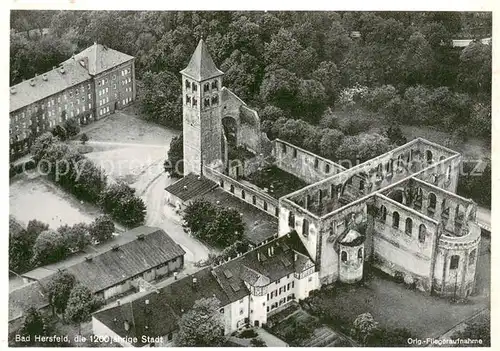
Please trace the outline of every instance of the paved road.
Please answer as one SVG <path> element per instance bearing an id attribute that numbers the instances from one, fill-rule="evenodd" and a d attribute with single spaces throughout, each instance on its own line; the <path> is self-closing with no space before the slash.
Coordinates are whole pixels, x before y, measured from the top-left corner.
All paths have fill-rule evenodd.
<path id="1" fill-rule="evenodd" d="M 183 222 L 180 217 L 173 208 L 165 204 L 165 187 L 174 181 L 165 173 L 161 173 L 147 188 L 143 193 L 142 197 L 147 206 L 147 212 L 146 225 L 159 227 L 163 229 L 186 251 L 185 260 L 195 262 L 208 257 L 208 255 L 212 250 L 196 239 L 185 233 L 181 223 Z"/>

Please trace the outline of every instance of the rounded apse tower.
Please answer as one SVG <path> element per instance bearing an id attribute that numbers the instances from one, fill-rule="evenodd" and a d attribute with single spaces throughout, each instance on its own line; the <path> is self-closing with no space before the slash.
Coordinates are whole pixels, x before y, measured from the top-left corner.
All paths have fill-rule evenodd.
<path id="1" fill-rule="evenodd" d="M 363 277 L 364 249 L 364 245 L 365 237 L 357 231 L 351 228 L 339 243 L 339 281 L 345 283 L 354 283 L 360 281 Z"/>

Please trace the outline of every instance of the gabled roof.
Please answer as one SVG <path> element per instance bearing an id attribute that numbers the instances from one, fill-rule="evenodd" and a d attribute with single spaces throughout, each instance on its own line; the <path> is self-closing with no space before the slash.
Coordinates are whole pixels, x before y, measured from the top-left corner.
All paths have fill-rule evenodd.
<path id="1" fill-rule="evenodd" d="M 46 295 L 43 291 L 42 283 L 38 282 L 33 282 L 22 286 L 14 290 L 9 293 L 9 315 L 8 317 L 9 321 L 23 316 L 26 311 L 31 307 L 37 308 L 37 310 L 45 307 L 49 305 L 48 299 Z"/>
<path id="2" fill-rule="evenodd" d="M 134 59 L 134 57 L 118 51 L 109 48 L 101 44 L 94 43 L 94 44 L 68 60 L 64 63 L 73 62 L 78 62 L 83 61 L 88 68 L 88 72 L 92 75 L 96 75 L 128 61 Z"/>
<path id="3" fill-rule="evenodd" d="M 138 343 L 133 346 L 143 346 L 141 335 L 154 336 L 164 336 L 178 329 L 178 321 L 184 312 L 189 311 L 198 299 L 215 297 L 221 302 L 220 307 L 227 305 L 229 301 L 227 296 L 212 274 L 209 267 L 161 288 L 159 292 L 153 292 L 126 303 L 97 312 L 93 316 L 120 336 L 138 336 Z M 130 325 L 129 331 L 125 330 L 125 320 Z M 197 278 L 196 284 L 193 284 L 193 278 Z M 246 295 L 250 294 L 247 289 Z"/>
<path id="4" fill-rule="evenodd" d="M 95 256 L 89 261 L 86 260 L 69 267 L 66 270 L 74 275 L 76 279 L 95 293 L 113 286 L 164 263 L 184 255 L 185 251 L 171 238 L 161 229 L 153 227 L 142 226 L 133 229 L 139 235 L 143 234 L 144 238 L 139 238 L 120 246 L 116 250 L 112 249 Z"/>
<path id="5" fill-rule="evenodd" d="M 10 88 L 10 107 L 9 112 L 15 111 L 31 104 L 89 80 L 91 77 L 86 69 L 79 63 L 73 60 L 65 62 L 59 67 L 47 72 L 32 79 L 24 81 Z"/>
<path id="6" fill-rule="evenodd" d="M 197 81 L 202 81 L 225 74 L 217 68 L 214 63 L 206 45 L 202 38 L 199 42 L 192 56 L 188 65 L 184 70 L 180 71 L 180 73 L 189 77 Z"/>
<path id="7" fill-rule="evenodd" d="M 193 173 L 189 173 L 189 174 L 172 184 L 168 186 L 165 190 L 170 193 L 179 198 L 184 202 L 190 200 L 195 197 L 203 195 L 210 191 L 218 186 L 215 182 L 203 176 L 198 176 Z"/>

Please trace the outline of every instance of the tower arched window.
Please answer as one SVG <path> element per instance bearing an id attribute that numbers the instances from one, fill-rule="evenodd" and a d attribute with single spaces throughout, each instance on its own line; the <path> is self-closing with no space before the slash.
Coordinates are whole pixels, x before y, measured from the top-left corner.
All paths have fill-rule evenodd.
<path id="1" fill-rule="evenodd" d="M 426 153 L 426 160 L 428 164 L 431 164 L 433 161 L 433 155 L 431 151 L 429 150 L 427 150 Z"/>
<path id="2" fill-rule="evenodd" d="M 309 223 L 307 219 L 305 219 L 303 220 L 302 229 L 302 233 L 304 236 L 308 236 L 309 234 Z"/>
<path id="3" fill-rule="evenodd" d="M 341 251 L 341 261 L 345 263 L 345 261 L 346 263 L 348 259 L 348 255 L 346 251 Z"/>
<path id="4" fill-rule="evenodd" d="M 234 185 L 230 185 L 230 192 L 233 193 L 234 193 L 235 189 Z"/>
<path id="5" fill-rule="evenodd" d="M 187 105 L 191 105 L 191 97 L 187 95 L 186 96 L 186 103 Z"/>
<path id="6" fill-rule="evenodd" d="M 436 209 L 436 205 L 437 199 L 435 194 L 434 193 L 430 193 L 429 196 L 429 208 L 434 210 Z"/>
<path id="7" fill-rule="evenodd" d="M 211 105 L 217 105 L 218 103 L 218 95 L 214 95 L 213 97 L 212 95 L 211 101 Z"/>
<path id="8" fill-rule="evenodd" d="M 380 209 L 380 220 L 384 222 L 386 221 L 387 215 L 387 210 L 385 206 L 383 204 Z"/>
<path id="9" fill-rule="evenodd" d="M 457 255 L 452 255 L 450 261 L 450 270 L 453 270 L 458 268 L 459 264 L 460 257 Z"/>
<path id="10" fill-rule="evenodd" d="M 210 85 L 208 82 L 204 84 L 203 92 L 204 90 L 204 92 L 208 92 L 210 89 Z"/>
<path id="11" fill-rule="evenodd" d="M 396 210 L 394 213 L 393 211 L 393 227 L 395 228 L 399 228 L 399 218 L 400 220 L 399 214 Z"/>
<path id="12" fill-rule="evenodd" d="M 218 82 L 219 81 L 215 80 L 213 81 L 212 81 L 211 85 L 212 89 L 218 89 Z"/>
<path id="13" fill-rule="evenodd" d="M 409 235 L 413 234 L 412 233 L 412 220 L 411 218 L 407 218 L 406 220 L 405 227 L 405 233 Z"/>
<path id="14" fill-rule="evenodd" d="M 197 84 L 193 82 L 192 81 L 191 88 L 192 86 L 192 91 L 195 92 L 197 91 Z"/>
<path id="15" fill-rule="evenodd" d="M 473 265 L 475 263 L 476 253 L 476 249 L 474 249 L 474 250 L 470 252 L 469 257 L 469 265 Z"/>
<path id="16" fill-rule="evenodd" d="M 419 231 L 418 238 L 420 243 L 424 243 L 426 238 L 426 226 L 423 224 L 422 223 L 419 227 Z"/>
<path id="17" fill-rule="evenodd" d="M 295 216 L 293 212 L 289 212 L 288 219 L 288 226 L 291 228 L 295 228 Z"/>
<path id="18" fill-rule="evenodd" d="M 192 102 L 192 106 L 195 107 L 197 106 L 197 99 L 193 97 Z"/>
<path id="19" fill-rule="evenodd" d="M 191 86 L 190 82 L 186 79 L 185 82 L 185 87 L 188 91 L 191 87 Z"/>
<path id="20" fill-rule="evenodd" d="M 245 199 L 246 195 L 245 190 L 242 189 L 241 194 L 242 199 Z"/>
<path id="21" fill-rule="evenodd" d="M 359 260 L 363 260 L 363 248 L 359 248 L 358 251 L 358 258 Z"/>
<path id="22" fill-rule="evenodd" d="M 204 98 L 204 107 L 210 107 L 210 98 L 206 97 L 208 98 Z"/>

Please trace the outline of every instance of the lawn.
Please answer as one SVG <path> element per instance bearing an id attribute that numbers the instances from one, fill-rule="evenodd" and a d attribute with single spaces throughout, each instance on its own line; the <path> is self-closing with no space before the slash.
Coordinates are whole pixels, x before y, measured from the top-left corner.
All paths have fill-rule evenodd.
<path id="1" fill-rule="evenodd" d="M 81 203 L 72 196 L 60 189 L 54 184 L 40 176 L 31 180 L 27 175 L 18 175 L 11 180 L 9 191 L 10 191 L 9 198 L 10 213 L 25 225 L 32 219 L 36 219 L 46 223 L 53 229 L 65 224 L 72 225 L 76 223 L 83 222 L 89 223 L 93 221 L 95 217 L 101 214 L 100 210 L 96 207 L 86 203 Z"/>
<path id="2" fill-rule="evenodd" d="M 270 166 L 262 169 L 249 175 L 246 179 L 253 184 L 266 191 L 270 195 L 277 199 L 285 195 L 289 194 L 306 186 L 307 183 L 295 176 L 274 166 Z"/>
<path id="3" fill-rule="evenodd" d="M 424 338 L 431 337 L 438 337 L 446 332 L 458 323 L 469 318 L 484 309 L 490 306 L 489 278 L 490 272 L 490 255 L 488 250 L 489 242 L 483 238 L 483 242 L 477 268 L 477 294 L 471 297 L 467 303 L 453 303 L 448 299 L 433 296 L 417 291 L 407 289 L 404 285 L 396 283 L 381 276 L 375 275 L 364 285 L 337 285 L 332 289 L 322 291 L 312 298 L 312 305 L 316 311 L 323 311 L 329 316 L 333 316 L 337 321 L 336 325 L 345 328 L 344 332 L 348 332 L 355 318 L 360 314 L 370 312 L 374 318 L 381 326 L 389 329 L 400 328 L 407 328 L 414 337 Z"/>

